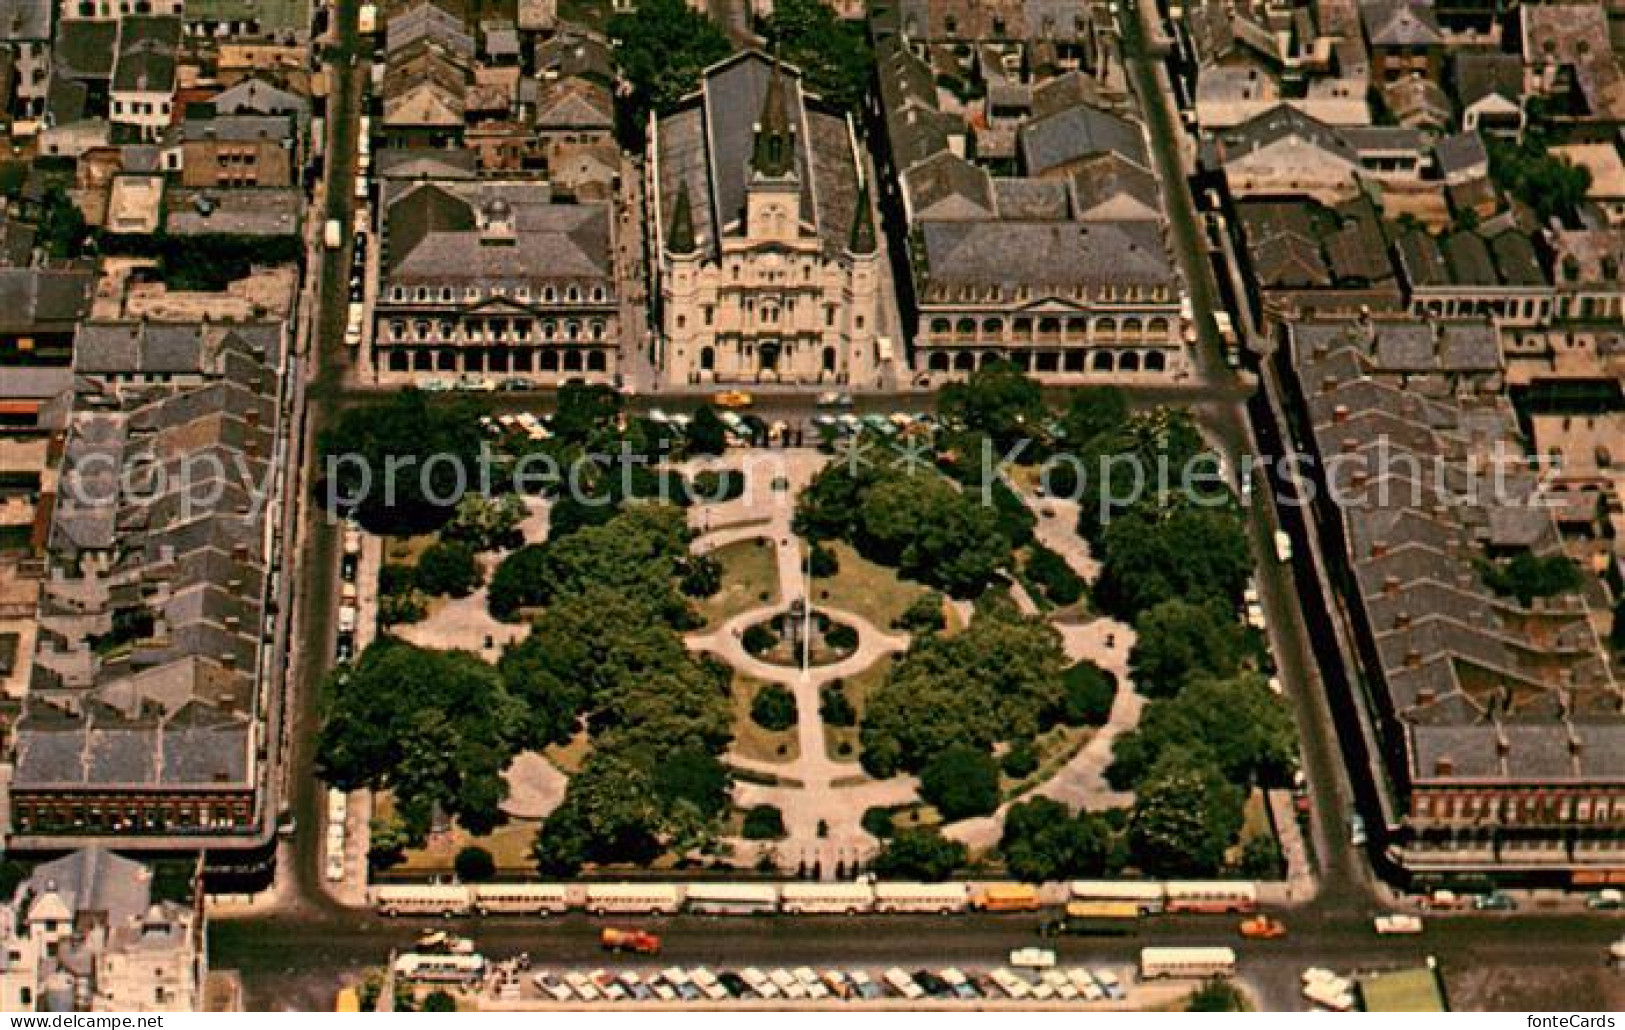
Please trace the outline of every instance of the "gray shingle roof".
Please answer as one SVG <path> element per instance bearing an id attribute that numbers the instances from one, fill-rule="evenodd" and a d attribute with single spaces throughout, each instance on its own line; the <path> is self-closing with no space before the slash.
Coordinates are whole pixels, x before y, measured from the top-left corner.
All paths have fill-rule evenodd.
<path id="1" fill-rule="evenodd" d="M 1016 286 L 1116 285 L 1168 286 L 1175 278 L 1155 223 L 1036 223 L 1003 221 L 999 222 L 929 222 L 922 225 L 926 260 L 932 282 L 939 285 Z"/>
<path id="2" fill-rule="evenodd" d="M 1093 154 L 1114 153 L 1143 167 L 1147 164 L 1143 138 L 1138 125 L 1123 118 L 1085 106 L 1073 106 L 1049 116 L 1026 122 L 1019 131 L 1019 144 L 1023 166 L 1028 175 L 1038 176 Z"/>

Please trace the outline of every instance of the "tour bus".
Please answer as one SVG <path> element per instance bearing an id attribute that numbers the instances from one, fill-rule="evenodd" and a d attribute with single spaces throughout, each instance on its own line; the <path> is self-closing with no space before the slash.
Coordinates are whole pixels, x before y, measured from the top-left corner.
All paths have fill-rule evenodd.
<path id="1" fill-rule="evenodd" d="M 1131 922 L 1141 918 L 1143 909 L 1136 903 L 1123 901 L 1076 901 L 1066 904 L 1065 913 L 1069 919 L 1086 920 L 1113 920 Z"/>
<path id="2" fill-rule="evenodd" d="M 782 908 L 786 914 L 856 914 L 870 912 L 874 906 L 875 897 L 872 888 L 867 883 L 787 883 L 781 888 Z"/>
<path id="3" fill-rule="evenodd" d="M 586 910 L 595 915 L 616 914 L 676 914 L 681 904 L 681 897 L 676 886 L 671 884 L 618 883 L 589 885 L 586 890 Z"/>
<path id="4" fill-rule="evenodd" d="M 486 960 L 478 954 L 449 954 L 445 955 L 408 953 L 397 957 L 394 966 L 394 973 L 399 979 L 423 983 L 471 983 L 480 979 L 485 972 Z"/>
<path id="5" fill-rule="evenodd" d="M 1037 891 L 1031 886 L 1023 884 L 992 884 L 973 893 L 971 903 L 973 908 L 986 912 L 1033 912 L 1041 908 Z"/>
<path id="6" fill-rule="evenodd" d="M 874 885 L 874 910 L 879 913 L 930 913 L 947 914 L 963 912 L 969 901 L 967 886 L 961 883 L 878 883 Z"/>
<path id="7" fill-rule="evenodd" d="M 471 907 L 468 887 L 461 885 L 437 884 L 384 885 L 373 888 L 374 903 L 382 913 L 389 916 L 406 915 L 437 915 L 452 916 L 469 914 Z"/>
<path id="8" fill-rule="evenodd" d="M 686 889 L 686 903 L 688 911 L 700 914 L 725 915 L 742 915 L 772 913 L 778 911 L 779 889 L 771 884 L 729 883 L 694 883 Z"/>
<path id="9" fill-rule="evenodd" d="M 1075 881 L 1070 884 L 1070 892 L 1073 899 L 1080 901 L 1112 901 L 1131 902 L 1137 905 L 1142 914 L 1154 914 L 1162 911 L 1165 897 L 1163 886 L 1159 883 L 1143 881 L 1109 881 Z"/>
<path id="10" fill-rule="evenodd" d="M 1141 950 L 1140 971 L 1141 979 L 1174 978 L 1206 979 L 1217 976 L 1233 976 L 1236 968 L 1236 954 L 1230 947 L 1149 947 Z"/>
<path id="11" fill-rule="evenodd" d="M 566 889 L 563 885 L 549 884 L 483 884 L 474 887 L 473 903 L 479 914 L 558 914 L 567 911 L 569 907 Z"/>
<path id="12" fill-rule="evenodd" d="M 1255 883 L 1235 881 L 1170 881 L 1164 885 L 1166 896 L 1165 910 L 1174 913 L 1244 914 L 1257 911 L 1257 892 Z"/>

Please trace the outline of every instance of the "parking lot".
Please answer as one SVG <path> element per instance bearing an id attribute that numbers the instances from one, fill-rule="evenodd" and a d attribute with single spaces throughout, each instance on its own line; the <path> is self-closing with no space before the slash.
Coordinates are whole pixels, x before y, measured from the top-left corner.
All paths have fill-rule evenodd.
<path id="1" fill-rule="evenodd" d="M 1116 967 L 1057 966 L 1045 969 L 1001 967 L 971 970 L 952 967 L 906 970 L 902 967 L 838 969 L 748 967 L 722 970 L 683 966 L 581 969 L 528 969 L 522 959 L 501 964 L 487 978 L 475 998 L 481 1007 L 661 1005 L 674 1007 L 846 1005 L 851 1004 L 936 1004 L 978 1007 L 1051 1003 L 1137 1009 L 1173 1002 L 1191 989 L 1190 982 L 1137 983 L 1131 969 Z"/>

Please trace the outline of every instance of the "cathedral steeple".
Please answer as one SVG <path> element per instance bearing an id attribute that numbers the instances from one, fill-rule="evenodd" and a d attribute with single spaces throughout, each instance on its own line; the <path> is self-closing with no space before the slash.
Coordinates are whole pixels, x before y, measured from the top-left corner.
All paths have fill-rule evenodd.
<path id="1" fill-rule="evenodd" d="M 859 190 L 849 240 L 849 251 L 855 255 L 866 255 L 875 253 L 877 246 L 876 236 L 867 181 L 864 181 Z"/>
<path id="2" fill-rule="evenodd" d="M 679 181 L 676 198 L 673 205 L 670 229 L 667 240 L 667 248 L 673 255 L 688 255 L 694 253 L 697 248 L 696 236 L 693 223 L 692 206 L 686 177 Z"/>
<path id="3" fill-rule="evenodd" d="M 752 172 L 761 177 L 772 179 L 790 178 L 794 173 L 794 131 L 789 114 L 786 90 L 780 65 L 775 59 L 764 99 L 763 109 L 755 127 L 755 138 L 751 161 Z"/>

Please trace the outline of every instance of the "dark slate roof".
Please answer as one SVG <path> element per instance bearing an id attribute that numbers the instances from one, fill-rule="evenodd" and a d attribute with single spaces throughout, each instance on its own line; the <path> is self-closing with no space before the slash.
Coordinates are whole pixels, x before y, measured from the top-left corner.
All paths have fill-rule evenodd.
<path id="1" fill-rule="evenodd" d="M 1439 172 L 1447 177 L 1481 168 L 1487 169 L 1489 157 L 1483 141 L 1477 132 L 1465 132 L 1445 136 L 1434 144 L 1434 156 Z"/>
<path id="2" fill-rule="evenodd" d="M 1019 131 L 1019 144 L 1023 166 L 1027 174 L 1037 176 L 1054 169 L 1064 167 L 1082 158 L 1099 153 L 1115 153 L 1143 167 L 1148 164 L 1141 129 L 1134 123 L 1103 111 L 1084 106 L 1073 106 L 1049 116 L 1026 122 Z"/>
<path id="3" fill-rule="evenodd" d="M 1413 0 L 1367 0 L 1359 6 L 1368 41 L 1374 46 L 1388 46 L 1407 47 L 1440 45 L 1444 40 L 1431 5 Z"/>
<path id="4" fill-rule="evenodd" d="M 1454 57 L 1455 96 L 1464 108 L 1472 105 L 1493 93 L 1516 103 L 1522 98 L 1524 72 L 1522 59 L 1517 54 L 1462 52 Z"/>
<path id="5" fill-rule="evenodd" d="M 984 219 L 997 216 L 997 204 L 990 176 L 985 170 L 949 152 L 943 152 L 908 170 L 903 177 L 903 184 L 909 198 L 911 213 L 913 220 L 934 219 L 941 220 Z"/>
<path id="6" fill-rule="evenodd" d="M 48 41 L 51 37 L 52 15 L 54 6 L 51 0 L 0 0 L 0 42 Z"/>
<path id="7" fill-rule="evenodd" d="M 1152 217 L 1160 217 L 1160 199 L 1156 177 L 1151 172 L 1113 153 L 1094 156 L 1082 162 L 1071 177 L 1076 209 L 1080 217 L 1086 217 L 1091 210 L 1108 205 L 1121 198 L 1128 198 L 1152 212 Z"/>
<path id="8" fill-rule="evenodd" d="M 56 45 L 53 49 L 53 68 L 56 74 L 68 79 L 81 80 L 107 80 L 111 79 L 116 52 L 119 25 L 117 21 L 65 20 L 58 25 Z"/>
<path id="9" fill-rule="evenodd" d="M 559 204 L 527 183 L 453 182 L 408 185 L 388 197 L 384 246 L 390 264 L 386 282 L 466 282 L 484 284 L 580 281 L 607 281 L 612 275 L 610 214 L 603 204 Z M 500 205 L 505 205 L 514 229 L 511 240 L 503 242 L 481 228 Z"/>
<path id="10" fill-rule="evenodd" d="M 94 278 L 90 272 L 25 268 L 0 268 L 0 333 L 26 335 L 33 333 L 69 333 L 88 312 Z"/>
<path id="11" fill-rule="evenodd" d="M 1281 104 L 1221 134 L 1220 138 L 1225 158 L 1229 160 L 1269 146 L 1283 139 L 1298 137 L 1352 164 L 1359 162 L 1358 153 L 1339 131 L 1287 104 Z"/>
<path id="12" fill-rule="evenodd" d="M 933 285 L 1021 286 L 1116 285 L 1167 286 L 1174 282 L 1175 276 L 1156 224 L 1144 222 L 1118 223 L 1031 223 L 1002 221 L 998 222 L 927 222 L 922 226 L 925 258 Z"/>

